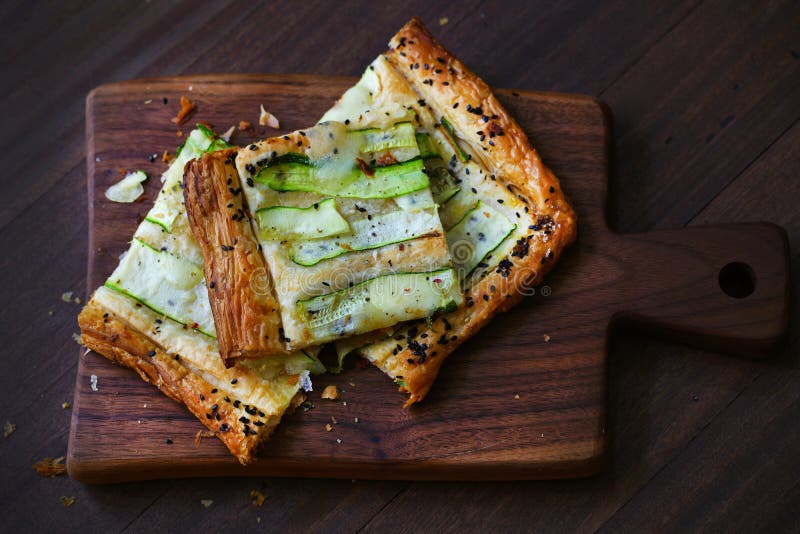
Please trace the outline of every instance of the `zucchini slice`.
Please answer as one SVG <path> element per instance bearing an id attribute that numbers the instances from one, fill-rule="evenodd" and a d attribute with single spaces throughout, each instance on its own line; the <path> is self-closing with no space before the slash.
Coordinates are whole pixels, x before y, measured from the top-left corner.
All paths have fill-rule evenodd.
<path id="1" fill-rule="evenodd" d="M 352 235 L 321 239 L 293 244 L 291 255 L 292 260 L 299 265 L 312 266 L 324 260 L 336 257 L 347 253 L 373 249 L 418 238 L 436 232 L 439 226 L 438 214 L 429 212 L 417 212 L 400 210 L 351 222 Z"/>
<path id="2" fill-rule="evenodd" d="M 255 175 L 255 180 L 266 185 L 276 191 L 298 191 L 313 192 L 325 195 L 352 198 L 392 198 L 429 187 L 429 179 L 425 173 L 422 159 L 416 158 L 402 163 L 369 169 L 370 176 L 359 168 L 355 168 L 343 174 L 325 172 L 324 166 L 319 167 L 292 162 L 265 166 Z"/>
<path id="3" fill-rule="evenodd" d="M 408 194 L 396 197 L 393 199 L 400 209 L 413 212 L 436 207 L 436 204 L 429 188 L 425 188 Z"/>
<path id="4" fill-rule="evenodd" d="M 420 155 L 423 159 L 439 158 L 441 156 L 436 149 L 434 144 L 427 133 L 416 133 L 416 139 L 417 145 L 419 149 Z"/>
<path id="5" fill-rule="evenodd" d="M 440 311 L 449 311 L 460 305 L 462 298 L 456 273 L 451 267 L 435 271 L 391 274 L 371 279 L 346 289 L 300 301 L 296 304 L 316 339 L 329 339 L 391 326 L 399 322 L 426 317 Z"/>
<path id="6" fill-rule="evenodd" d="M 457 138 L 454 128 L 450 122 L 443 116 L 440 121 L 442 126 L 442 129 L 449 143 L 462 162 L 467 162 L 472 158 L 463 149 L 459 144 Z"/>
<path id="7" fill-rule="evenodd" d="M 441 206 L 445 204 L 458 193 L 461 189 L 456 180 L 449 171 L 441 159 L 426 161 L 426 167 L 431 183 L 431 192 L 436 203 Z"/>
<path id="8" fill-rule="evenodd" d="M 198 125 L 197 129 L 193 130 L 179 149 L 175 158 L 161 179 L 164 184 L 153 206 L 144 219 L 160 226 L 167 232 L 171 232 L 175 219 L 184 211 L 182 183 L 184 166 L 189 160 L 199 157 L 215 143 L 225 143 L 216 134 L 202 125 Z"/>
<path id="9" fill-rule="evenodd" d="M 350 227 L 347 221 L 337 212 L 335 200 L 331 198 L 305 208 L 286 206 L 275 206 L 259 209 L 256 214 L 262 238 L 267 240 L 304 239 L 316 239 L 334 235 L 350 233 Z"/>
<path id="10" fill-rule="evenodd" d="M 484 203 L 479 201 L 475 207 L 466 213 L 460 222 L 448 231 L 446 236 L 454 267 L 458 272 L 461 280 L 465 279 L 492 250 L 495 250 L 517 227 L 503 215 Z"/>
<path id="11" fill-rule="evenodd" d="M 166 251 L 156 250 L 138 239 L 134 239 L 130 248 L 118 266 L 106 282 L 105 286 L 131 297 L 154 311 L 188 327 L 193 328 L 211 337 L 216 335 L 202 268 Z"/>
<path id="12" fill-rule="evenodd" d="M 354 131 L 349 134 L 360 137 L 360 149 L 361 154 L 376 153 L 392 149 L 407 148 L 417 148 L 417 141 L 413 125 L 409 122 L 401 122 L 385 130 L 374 128 Z"/>

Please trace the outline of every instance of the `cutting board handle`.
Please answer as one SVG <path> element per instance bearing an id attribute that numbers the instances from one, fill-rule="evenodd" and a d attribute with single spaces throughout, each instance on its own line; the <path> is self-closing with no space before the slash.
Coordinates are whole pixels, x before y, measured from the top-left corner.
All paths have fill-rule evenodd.
<path id="1" fill-rule="evenodd" d="M 789 245 L 785 231 L 779 226 L 767 223 L 749 223 L 699 227 L 692 227 L 617 236 L 619 249 L 610 253 L 619 260 L 620 274 L 618 280 L 621 312 L 614 317 L 652 333 L 712 350 L 748 356 L 759 356 L 775 350 L 787 336 L 790 299 Z"/>

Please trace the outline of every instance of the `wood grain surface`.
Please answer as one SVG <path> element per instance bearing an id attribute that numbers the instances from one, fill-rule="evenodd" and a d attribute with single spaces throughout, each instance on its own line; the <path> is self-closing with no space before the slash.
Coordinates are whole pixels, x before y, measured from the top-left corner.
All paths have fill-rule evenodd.
<path id="1" fill-rule="evenodd" d="M 68 460 L 70 476 L 84 482 L 117 482 L 132 479 L 241 474 L 355 478 L 464 479 L 511 479 L 572 477 L 590 475 L 600 469 L 606 448 L 605 417 L 606 335 L 617 319 L 639 324 L 648 331 L 751 357 L 774 349 L 787 333 L 789 297 L 788 242 L 777 226 L 745 224 L 654 232 L 624 236 L 612 233 L 604 223 L 609 116 L 603 104 L 585 97 L 502 90 L 497 93 L 540 150 L 574 204 L 579 220 L 579 242 L 524 304 L 497 319 L 449 359 L 430 398 L 406 412 L 396 389 L 376 368 L 353 369 L 336 377 L 319 377 L 311 411 L 287 416 L 256 464 L 241 468 L 217 440 L 193 441 L 202 425 L 187 411 L 164 401 L 161 394 L 128 370 L 115 368 L 97 354 L 83 354 L 79 363 Z M 100 286 L 116 266 L 138 222 L 148 211 L 162 184 L 156 178 L 148 181 L 145 201 L 128 205 L 111 202 L 102 193 L 124 173 L 149 161 L 144 147 L 129 142 L 139 137 L 150 146 L 172 146 L 177 135 L 169 104 L 187 93 L 199 109 L 191 120 L 203 120 L 222 130 L 252 117 L 263 101 L 280 113 L 284 133 L 313 123 L 356 79 L 305 76 L 209 75 L 134 81 L 98 87 L 87 98 L 87 145 L 90 249 L 88 287 Z M 341 402 L 325 402 L 318 392 L 331 382 L 344 391 Z M 254 138 L 282 133 L 263 130 L 235 135 L 232 141 L 244 146 Z M 98 376 L 99 392 L 90 390 L 90 376 Z M 332 433 L 324 425 L 335 420 Z"/>
<path id="2" fill-rule="evenodd" d="M 735 358 L 644 335 L 620 322 L 609 342 L 607 397 L 608 467 L 591 478 L 565 481 L 497 483 L 314 480 L 290 478 L 208 478 L 87 486 L 66 477 L 39 477 L 29 466 L 40 458 L 65 456 L 71 412 L 60 404 L 72 400 L 77 362 L 72 335 L 79 305 L 59 300 L 65 290 L 84 300 L 87 254 L 85 96 L 96 85 L 135 78 L 218 72 L 300 73 L 356 76 L 410 16 L 420 15 L 446 45 L 493 86 L 590 94 L 604 100 L 614 111 L 608 218 L 615 230 L 626 233 L 730 222 L 771 221 L 787 229 L 792 259 L 793 310 L 797 308 L 800 255 L 800 156 L 800 45 L 797 41 L 800 7 L 796 2 L 702 0 L 635 2 L 624 0 L 544 2 L 378 3 L 257 3 L 223 0 L 201 6 L 194 2 L 64 2 L 10 0 L 0 5 L 0 36 L 5 54 L 0 62 L 1 167 L 0 244 L 3 248 L 0 323 L 4 371 L 0 376 L 0 418 L 16 424 L 16 431 L 0 442 L 0 508 L 8 531 L 185 531 L 251 530 L 334 531 L 655 531 L 796 532 L 800 527 L 800 492 L 797 453 L 800 448 L 800 322 L 792 312 L 788 343 L 778 356 L 763 359 Z M 251 489 L 267 496 L 261 508 L 250 505 Z M 357 18 L 370 24 L 344 34 L 341 29 Z M 60 496 L 75 496 L 72 507 L 63 507 Z"/>

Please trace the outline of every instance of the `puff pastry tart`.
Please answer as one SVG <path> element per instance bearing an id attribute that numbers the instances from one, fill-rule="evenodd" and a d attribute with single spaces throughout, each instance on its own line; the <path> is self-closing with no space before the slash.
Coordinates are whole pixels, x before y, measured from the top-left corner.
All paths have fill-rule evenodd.
<path id="1" fill-rule="evenodd" d="M 186 406 L 202 423 L 216 434 L 242 463 L 248 463 L 287 411 L 304 400 L 303 387 L 310 387 L 309 372 L 322 370 L 313 350 L 259 360 L 246 360 L 226 369 L 219 356 L 219 344 L 208 297 L 208 287 L 202 271 L 202 254 L 190 231 L 188 219 L 183 207 L 182 172 L 186 162 L 205 153 L 225 148 L 226 144 L 204 127 L 191 133 L 177 158 L 163 176 L 164 185 L 153 207 L 137 229 L 130 247 L 104 285 L 97 290 L 79 315 L 82 339 L 86 346 L 115 362 L 133 369 L 146 381 L 156 386 L 165 394 Z"/>
<path id="2" fill-rule="evenodd" d="M 576 237 L 576 216 L 553 173 L 544 165 L 522 129 L 497 100 L 488 86 L 434 39 L 418 18 L 413 19 L 392 38 L 389 49 L 372 63 L 361 78 L 321 120 L 349 122 L 352 129 L 383 120 L 394 120 L 411 115 L 416 133 L 426 135 L 427 147 L 422 151 L 425 167 L 437 196 L 438 211 L 463 292 L 463 306 L 425 321 L 418 321 L 336 343 L 340 356 L 356 351 L 393 378 L 409 396 L 407 406 L 425 398 L 445 358 L 499 312 L 506 311 L 521 300 L 526 290 L 538 284 Z"/>

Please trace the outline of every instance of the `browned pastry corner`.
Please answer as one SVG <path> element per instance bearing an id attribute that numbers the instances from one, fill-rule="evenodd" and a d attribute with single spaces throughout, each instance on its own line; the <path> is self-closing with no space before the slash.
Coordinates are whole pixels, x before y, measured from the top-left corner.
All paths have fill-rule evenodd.
<path id="1" fill-rule="evenodd" d="M 279 309 L 273 290 L 268 270 L 253 233 L 248 212 L 243 199 L 242 187 L 235 165 L 236 150 L 229 149 L 209 153 L 187 163 L 184 172 L 184 190 L 186 209 L 193 234 L 203 253 L 205 276 L 222 359 L 227 367 L 232 366 L 235 360 L 241 358 L 254 358 L 287 353 L 282 334 Z"/>
<path id="2" fill-rule="evenodd" d="M 165 394 L 179 403 L 183 404 L 210 430 L 219 438 L 243 465 L 253 460 L 258 450 L 266 441 L 280 420 L 279 416 L 268 417 L 258 433 L 253 434 L 243 421 L 239 418 L 240 414 L 231 403 L 225 401 L 225 392 L 220 391 L 182 364 L 179 356 L 169 353 L 115 315 L 90 300 L 79 315 L 78 320 L 82 333 L 82 340 L 86 346 L 114 362 L 133 369 L 147 382 L 156 386 Z M 300 404 L 306 397 L 300 391 L 292 401 L 290 409 Z"/>
<path id="3" fill-rule="evenodd" d="M 565 248 L 576 240 L 577 226 L 576 215 L 554 175 L 542 162 L 536 150 L 532 148 L 525 133 L 494 96 L 489 86 L 438 43 L 418 18 L 414 18 L 393 37 L 384 56 L 396 71 L 392 76 L 402 76 L 418 96 L 421 106 L 433 115 L 435 123 L 429 126 L 440 129 L 442 117 L 449 121 L 472 160 L 483 167 L 485 176 L 505 187 L 508 196 L 518 198 L 525 206 L 524 213 L 517 213 L 517 223 L 528 228 L 528 235 L 518 240 L 511 254 L 502 259 L 495 270 L 470 287 L 465 293 L 466 305 L 455 311 L 438 317 L 430 324 L 420 321 L 408 326 L 389 338 L 360 351 L 393 377 L 402 378 L 401 390 L 411 394 L 405 406 L 421 401 L 430 389 L 445 358 L 481 328 L 496 314 L 508 310 L 522 299 L 523 291 L 541 283 L 542 279 L 555 265 Z"/>

